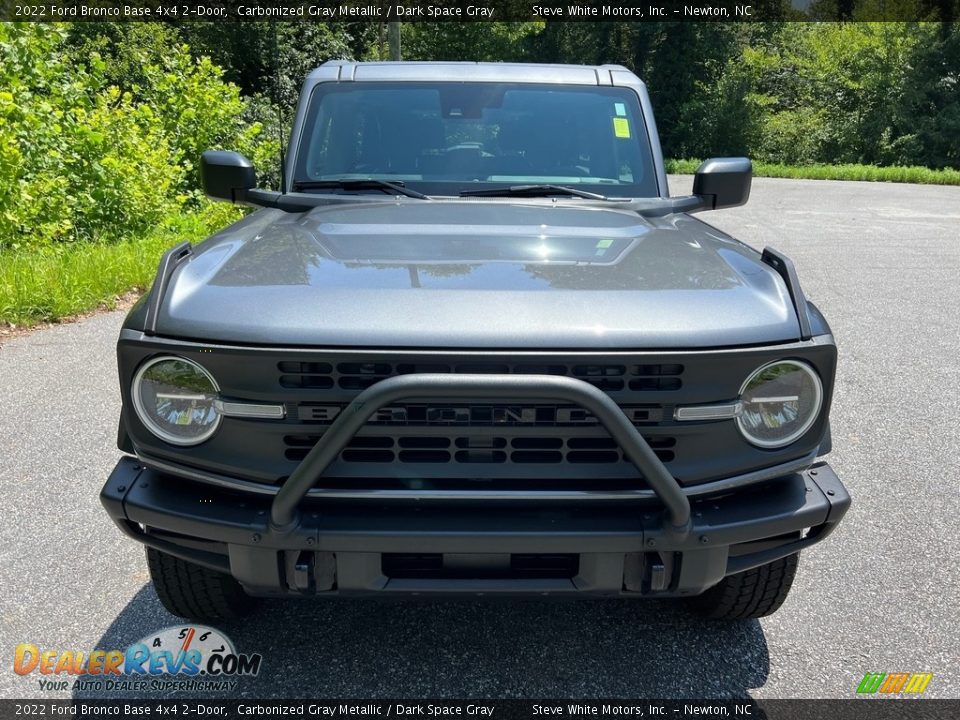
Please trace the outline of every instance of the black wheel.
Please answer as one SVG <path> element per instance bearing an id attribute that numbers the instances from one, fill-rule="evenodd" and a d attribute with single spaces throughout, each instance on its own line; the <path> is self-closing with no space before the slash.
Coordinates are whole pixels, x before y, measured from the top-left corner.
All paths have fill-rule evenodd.
<path id="1" fill-rule="evenodd" d="M 211 570 L 148 547 L 146 551 L 149 571 L 157 594 L 162 604 L 170 613 L 189 619 L 202 622 L 229 621 L 243 617 L 253 609 L 255 602 L 231 576 Z"/>
<path id="2" fill-rule="evenodd" d="M 772 614 L 783 604 L 792 586 L 800 556 L 796 553 L 759 567 L 726 577 L 719 583 L 691 601 L 696 611 L 710 619 L 731 620 L 758 618 Z"/>

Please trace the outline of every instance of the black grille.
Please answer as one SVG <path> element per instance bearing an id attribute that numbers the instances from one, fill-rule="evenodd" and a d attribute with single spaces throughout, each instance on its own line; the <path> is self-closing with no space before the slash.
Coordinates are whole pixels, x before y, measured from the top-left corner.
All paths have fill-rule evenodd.
<path id="1" fill-rule="evenodd" d="M 378 409 L 331 465 L 317 485 L 332 488 L 425 488 L 576 489 L 644 487 L 643 479 L 591 413 L 577 405 L 537 402 L 512 402 L 506 397 L 503 402 L 406 402 Z M 660 425 L 669 419 L 670 400 L 662 394 L 682 388 L 685 365 L 673 362 L 656 363 L 619 360 L 544 358 L 474 358 L 442 356 L 433 358 L 352 357 L 277 362 L 280 385 L 298 393 L 290 419 L 298 425 L 283 435 L 283 458 L 291 467 L 303 460 L 325 431 L 358 392 L 391 376 L 420 373 L 548 375 L 578 378 L 610 394 L 665 464 L 676 461 L 678 437 L 664 435 Z"/>
<path id="2" fill-rule="evenodd" d="M 605 391 L 673 391 L 681 389 L 684 366 L 679 364 L 575 364 L 549 363 L 468 362 L 458 363 L 416 363 L 346 362 L 340 363 L 286 361 L 278 363 L 280 386 L 287 388 L 361 390 L 389 376 L 418 373 L 501 374 L 544 374 L 574 377 L 590 383 Z"/>
<path id="3" fill-rule="evenodd" d="M 615 440 L 608 437 L 567 437 L 545 436 L 503 437 L 498 436 L 442 435 L 359 435 L 354 437 L 341 453 L 340 460 L 347 463 L 395 463 L 517 464 L 605 464 L 627 462 Z M 284 436 L 286 460 L 300 462 L 321 437 L 314 434 L 297 434 Z M 671 462 L 674 458 L 675 437 L 657 436 L 645 438 L 658 457 L 664 462 Z"/>

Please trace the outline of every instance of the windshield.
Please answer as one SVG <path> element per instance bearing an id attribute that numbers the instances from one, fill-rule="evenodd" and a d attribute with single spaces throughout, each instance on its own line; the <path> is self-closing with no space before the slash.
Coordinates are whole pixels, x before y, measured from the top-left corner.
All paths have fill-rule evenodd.
<path id="1" fill-rule="evenodd" d="M 564 185 L 613 197 L 656 197 L 658 193 L 650 148 L 637 95 L 629 88 L 500 83 L 353 82 L 320 84 L 314 91 L 306 119 L 295 174 L 295 183 L 341 179 L 372 178 L 390 181 L 433 195 L 457 195 L 463 191 L 531 184 Z"/>

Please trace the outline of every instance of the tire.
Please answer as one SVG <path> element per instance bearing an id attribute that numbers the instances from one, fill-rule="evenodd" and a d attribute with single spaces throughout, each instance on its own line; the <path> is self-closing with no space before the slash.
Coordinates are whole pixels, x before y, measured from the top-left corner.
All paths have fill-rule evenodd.
<path id="1" fill-rule="evenodd" d="M 255 605 L 255 600 L 245 593 L 241 585 L 231 576 L 217 572 L 148 547 L 146 551 L 149 572 L 160 602 L 172 614 L 199 622 L 211 622 L 236 620 L 249 614 Z"/>
<path id="2" fill-rule="evenodd" d="M 691 601 L 695 610 L 707 618 L 719 620 L 739 620 L 765 617 L 777 611 L 786 599 L 792 586 L 798 564 L 799 555 L 795 553 L 786 557 L 747 571 L 726 577 L 722 581 Z"/>

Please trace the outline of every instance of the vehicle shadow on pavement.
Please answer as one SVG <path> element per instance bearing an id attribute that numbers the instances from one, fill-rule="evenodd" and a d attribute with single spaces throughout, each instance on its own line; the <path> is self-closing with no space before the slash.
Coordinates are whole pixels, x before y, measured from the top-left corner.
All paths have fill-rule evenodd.
<path id="1" fill-rule="evenodd" d="M 240 623 L 217 625 L 232 639 L 239 653 L 262 653 L 263 660 L 258 677 L 239 677 L 235 691 L 215 697 L 292 698 L 560 698 L 747 697 L 750 689 L 765 685 L 769 670 L 768 646 L 760 624 L 757 620 L 729 623 L 709 623 L 666 601 L 514 600 L 386 601 L 374 600 L 304 601 L 265 601 L 259 614 Z M 137 593 L 94 646 L 101 649 L 124 649 L 150 632 L 184 622 L 164 611 L 149 583 Z M 75 699 L 98 697 L 136 697 L 137 693 L 76 691 Z M 172 693 L 146 693 L 151 698 Z"/>

